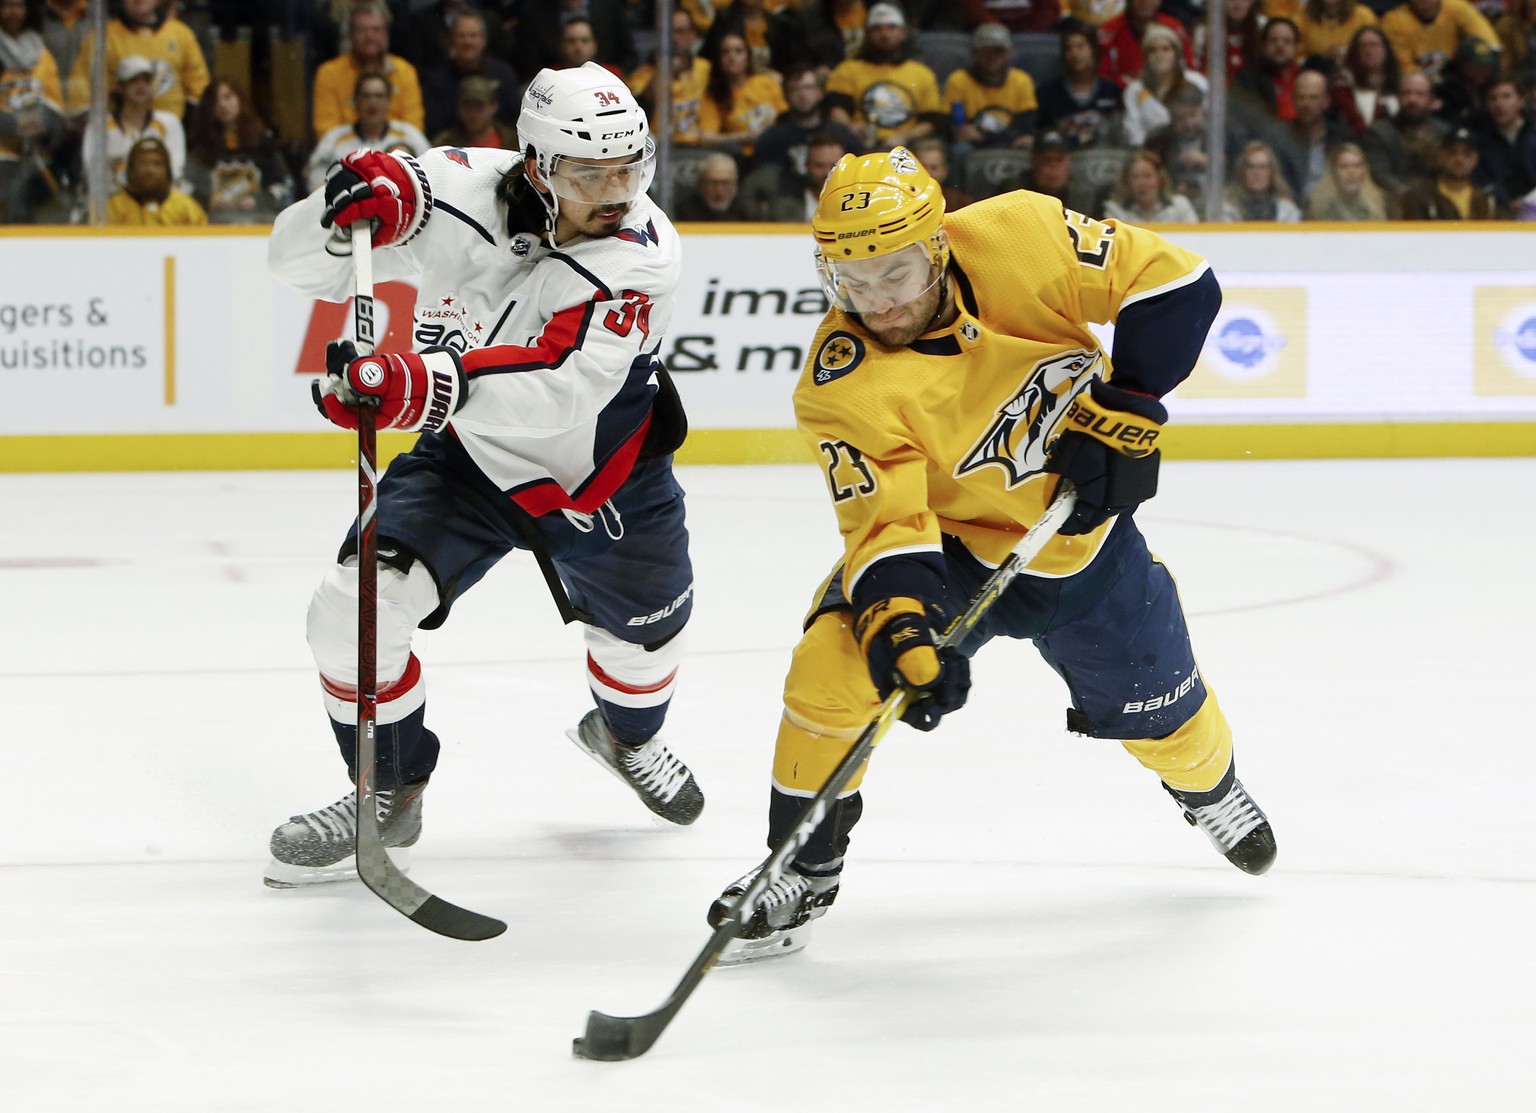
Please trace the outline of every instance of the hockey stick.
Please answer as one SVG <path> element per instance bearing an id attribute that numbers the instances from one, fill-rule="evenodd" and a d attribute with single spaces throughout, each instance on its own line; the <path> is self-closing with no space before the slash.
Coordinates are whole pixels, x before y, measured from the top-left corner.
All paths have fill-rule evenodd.
<path id="1" fill-rule="evenodd" d="M 594 1010 L 589 1013 L 585 1035 L 572 1040 L 575 1057 L 605 1061 L 637 1059 L 653 1045 L 738 932 L 743 910 L 753 907 L 762 894 L 783 875 L 794 855 L 803 847 L 826 816 L 828 809 L 888 730 L 904 713 L 912 697 L 912 690 L 902 686 L 884 700 L 875 718 L 862 731 L 851 750 L 800 814 L 791 832 L 774 847 L 751 885 L 730 906 L 726 916 L 669 997 L 655 1011 L 634 1017 L 616 1017 Z M 968 636 L 1014 579 L 1056 533 L 1075 507 L 1076 493 L 1064 479 L 1060 493 L 973 598 L 966 610 L 940 638 L 940 648 L 956 647 Z"/>
<path id="2" fill-rule="evenodd" d="M 384 846 L 375 802 L 376 754 L 377 656 L 376 405 L 358 405 L 358 574 L 356 796 L 357 824 L 355 852 L 359 877 L 372 892 L 420 926 L 449 937 L 468 940 L 491 939 L 506 930 L 506 923 L 441 900 L 406 877 L 389 857 Z M 352 225 L 352 253 L 355 282 L 353 318 L 357 353 L 371 354 L 375 344 L 370 222 L 360 221 Z"/>

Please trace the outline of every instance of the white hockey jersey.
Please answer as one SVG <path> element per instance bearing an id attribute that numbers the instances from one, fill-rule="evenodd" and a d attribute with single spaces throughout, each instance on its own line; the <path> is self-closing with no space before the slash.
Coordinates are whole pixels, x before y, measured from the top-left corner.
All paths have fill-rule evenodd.
<path id="1" fill-rule="evenodd" d="M 649 427 L 656 386 L 656 354 L 672 319 L 681 260 L 678 234 L 663 212 L 644 196 L 635 202 L 617 234 L 549 249 L 534 232 L 509 232 L 507 208 L 496 199 L 496 186 L 504 173 L 520 164 L 522 155 L 493 149 L 433 148 L 419 159 L 434 198 L 430 216 L 411 242 L 375 253 L 376 280 L 420 276 L 412 333 L 417 350 L 441 345 L 459 352 L 470 384 L 466 400 L 446 428 L 490 480 L 534 516 L 562 509 L 594 512 L 628 478 Z M 275 277 L 305 294 L 340 303 L 352 295 L 350 241 L 338 240 L 319 225 L 325 202 L 322 188 L 278 215 L 269 245 L 269 269 Z"/>

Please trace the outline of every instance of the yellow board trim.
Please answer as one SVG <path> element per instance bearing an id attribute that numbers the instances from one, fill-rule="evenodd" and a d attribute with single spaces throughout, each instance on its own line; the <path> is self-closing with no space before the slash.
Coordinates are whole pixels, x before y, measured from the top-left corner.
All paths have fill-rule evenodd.
<path id="1" fill-rule="evenodd" d="M 176 404 L 176 260 L 174 256 L 165 256 L 163 262 L 164 308 L 164 347 L 165 351 L 164 388 L 164 404 L 169 407 Z"/>
<path id="2" fill-rule="evenodd" d="M 275 470 L 355 467 L 355 437 L 344 432 L 274 433 L 0 436 L 0 473 L 196 470 Z M 1166 428 L 1161 445 L 1168 459 L 1264 459 L 1536 456 L 1536 422 L 1468 422 L 1211 425 L 1176 425 Z M 796 431 L 775 429 L 696 429 L 677 455 L 677 462 L 688 465 L 806 463 L 817 460 Z M 380 465 L 411 446 L 410 434 L 382 433 L 379 438 Z"/>

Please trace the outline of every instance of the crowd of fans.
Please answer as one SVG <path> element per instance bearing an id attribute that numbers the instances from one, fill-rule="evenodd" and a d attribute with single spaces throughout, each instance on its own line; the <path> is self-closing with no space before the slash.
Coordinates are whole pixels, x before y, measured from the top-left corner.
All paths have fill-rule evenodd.
<path id="1" fill-rule="evenodd" d="M 711 0 L 676 0 L 670 28 L 674 212 L 679 221 L 807 221 L 823 176 L 842 154 L 906 144 L 942 182 L 951 208 L 1021 185 L 1055 195 L 1080 212 L 1138 222 L 1252 221 L 1536 218 L 1536 0 Z M 122 224 L 260 223 L 320 183 L 336 157 L 357 148 L 512 147 L 521 88 L 540 69 L 596 61 L 618 73 L 650 108 L 658 87 L 653 0 L 111 0 L 100 68 L 86 0 L 0 0 L 0 223 L 83 221 L 88 167 L 104 162 L 113 181 L 107 219 Z M 1224 192 L 1209 199 L 1211 79 L 1207 3 L 1220 2 L 1225 21 Z M 106 74 L 105 127 L 92 125 L 93 72 Z"/>

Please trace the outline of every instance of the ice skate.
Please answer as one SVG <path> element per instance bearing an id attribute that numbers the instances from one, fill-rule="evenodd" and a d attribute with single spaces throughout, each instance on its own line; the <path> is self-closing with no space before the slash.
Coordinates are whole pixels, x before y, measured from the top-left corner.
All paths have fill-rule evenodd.
<path id="1" fill-rule="evenodd" d="M 292 888 L 305 885 L 356 879 L 356 793 L 351 793 L 334 803 L 311 813 L 294 816 L 274 830 L 270 846 L 272 857 L 264 876 L 265 885 L 275 888 Z M 391 858 L 403 872 L 409 870 L 409 848 L 418 841 L 422 823 L 422 798 L 427 782 L 423 780 L 396 789 L 378 790 L 375 797 L 383 842 Z"/>
<path id="2" fill-rule="evenodd" d="M 1181 806 L 1187 822 L 1203 831 L 1220 853 L 1241 870 L 1256 875 L 1264 873 L 1274 862 L 1277 852 L 1273 830 L 1266 816 L 1247 792 L 1241 781 L 1234 776 L 1227 792 L 1217 802 L 1201 805 L 1191 805 L 1180 792 L 1164 784 L 1165 788 Z"/>
<path id="3" fill-rule="evenodd" d="M 653 738 L 638 747 L 618 743 L 608 729 L 599 711 L 594 709 L 586 714 L 577 727 L 566 732 L 573 742 L 632 789 L 653 813 L 675 824 L 688 825 L 697 819 L 704 807 L 704 797 L 690 771 L 658 738 Z"/>
<path id="4" fill-rule="evenodd" d="M 762 895 L 750 911 L 743 928 L 730 943 L 717 961 L 720 966 L 738 965 L 794 953 L 804 948 L 808 941 L 812 921 L 824 915 L 835 899 L 839 888 L 839 872 L 820 875 L 803 874 L 791 865 Z M 730 905 L 744 893 L 759 872 L 753 870 L 727 887 L 712 905 L 708 914 L 710 925 L 717 928 L 725 922 Z"/>

